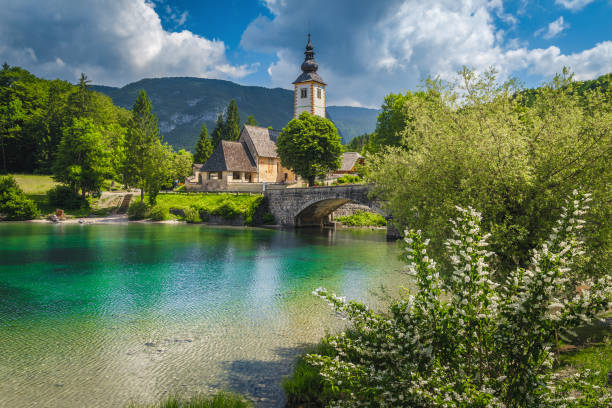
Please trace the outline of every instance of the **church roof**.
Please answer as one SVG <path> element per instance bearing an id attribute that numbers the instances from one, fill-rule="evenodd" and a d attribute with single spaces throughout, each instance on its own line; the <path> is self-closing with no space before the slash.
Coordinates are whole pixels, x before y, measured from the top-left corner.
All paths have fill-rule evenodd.
<path id="1" fill-rule="evenodd" d="M 308 81 L 312 81 L 320 83 L 324 85 L 326 85 L 326 84 L 321 77 L 317 72 L 304 72 L 293 82 L 294 84 Z"/>
<path id="2" fill-rule="evenodd" d="M 201 166 L 200 171 L 207 172 L 230 171 L 257 172 L 257 169 L 253 159 L 244 144 L 239 142 L 228 141 L 222 140 L 217 146 L 207 161 Z"/>
<path id="3" fill-rule="evenodd" d="M 244 125 L 243 131 L 246 132 L 251 141 L 255 151 L 253 152 L 256 156 L 263 157 L 269 157 L 273 158 L 278 157 L 275 142 L 280 132 L 263 127 L 248 125 Z"/>
<path id="4" fill-rule="evenodd" d="M 357 162 L 364 157 L 360 154 L 356 152 L 346 152 L 342 154 L 342 158 L 341 165 L 338 171 L 345 171 L 347 172 L 352 170 Z"/>

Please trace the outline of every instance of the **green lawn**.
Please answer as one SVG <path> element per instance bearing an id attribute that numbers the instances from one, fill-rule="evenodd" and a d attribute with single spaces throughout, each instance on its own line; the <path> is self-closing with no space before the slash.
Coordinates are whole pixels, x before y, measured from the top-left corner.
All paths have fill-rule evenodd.
<path id="1" fill-rule="evenodd" d="M 242 216 L 246 224 L 250 224 L 255 211 L 263 199 L 263 195 L 259 194 L 240 194 L 218 193 L 188 193 L 162 194 L 157 195 L 156 207 L 166 209 L 170 209 L 187 210 L 191 208 L 208 213 L 212 215 L 218 215 L 228 219 L 233 219 Z"/>
<path id="2" fill-rule="evenodd" d="M 562 353 L 560 357 L 561 366 L 561 370 L 579 371 L 589 369 L 600 373 L 596 377 L 598 386 L 607 384 L 607 373 L 612 367 L 612 326 L 601 324 L 597 324 L 576 330 L 578 337 L 572 344 L 578 348 L 574 350 Z"/>
<path id="3" fill-rule="evenodd" d="M 52 179 L 52 176 L 48 175 L 17 174 L 10 174 L 14 177 L 21 188 L 26 194 L 34 194 L 41 195 L 46 193 L 50 189 L 54 187 L 59 184 Z"/>
<path id="4" fill-rule="evenodd" d="M 385 226 L 386 222 L 385 218 L 381 214 L 362 211 L 357 211 L 352 215 L 341 217 L 336 217 L 335 220 L 340 222 L 345 225 L 350 226 Z"/>

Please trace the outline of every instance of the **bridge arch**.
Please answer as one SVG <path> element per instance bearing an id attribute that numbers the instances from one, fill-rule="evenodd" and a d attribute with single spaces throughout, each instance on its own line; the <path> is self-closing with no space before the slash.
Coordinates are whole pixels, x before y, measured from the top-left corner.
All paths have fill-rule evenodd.
<path id="1" fill-rule="evenodd" d="M 365 206 L 387 218 L 387 214 L 370 201 L 366 201 L 345 197 L 336 197 L 332 198 L 318 198 L 308 201 L 298 208 L 295 215 L 294 224 L 296 227 L 307 226 L 318 226 L 327 221 L 332 213 L 343 205 L 349 203 L 355 203 Z"/>

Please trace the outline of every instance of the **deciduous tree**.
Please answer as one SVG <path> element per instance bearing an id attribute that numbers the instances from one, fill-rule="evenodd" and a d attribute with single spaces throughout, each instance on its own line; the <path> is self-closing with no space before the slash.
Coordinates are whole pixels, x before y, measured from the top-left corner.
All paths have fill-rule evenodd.
<path id="1" fill-rule="evenodd" d="M 113 171 L 111 164 L 111 154 L 109 146 L 106 144 L 99 126 L 94 125 L 93 121 L 88 118 L 75 118 L 72 125 L 64 129 L 57 156 L 53 168 L 55 179 L 72 187 L 75 192 L 80 190 L 83 197 L 89 192 L 99 191 L 106 177 L 112 176 Z"/>
<path id="2" fill-rule="evenodd" d="M 334 124 L 330 120 L 304 112 L 297 118 L 292 119 L 282 131 L 277 140 L 276 147 L 283 166 L 291 169 L 297 174 L 308 181 L 309 186 L 314 186 L 316 178 L 324 176 L 329 172 L 339 168 L 342 151 L 341 139 Z"/>

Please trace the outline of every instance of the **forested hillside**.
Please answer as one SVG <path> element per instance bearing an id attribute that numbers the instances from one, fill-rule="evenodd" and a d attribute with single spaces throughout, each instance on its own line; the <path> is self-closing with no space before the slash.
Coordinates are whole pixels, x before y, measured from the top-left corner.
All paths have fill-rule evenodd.
<path id="1" fill-rule="evenodd" d="M 130 108 L 140 89 L 144 89 L 150 97 L 160 122 L 160 128 L 165 141 L 177 148 L 193 149 L 203 122 L 211 132 L 219 113 L 223 112 L 230 100 L 234 99 L 237 104 L 242 122 L 251 114 L 261 126 L 271 126 L 276 129 L 282 129 L 293 116 L 293 92 L 282 88 L 272 89 L 254 86 L 245 86 L 222 80 L 183 77 L 181 78 L 166 78 L 144 79 L 120 88 L 101 86 L 95 86 L 91 88 L 111 97 L 115 104 L 124 108 Z M 376 124 L 377 110 L 362 108 L 327 106 L 328 116 L 337 126 L 344 143 L 361 134 L 372 132 Z"/>
<path id="2" fill-rule="evenodd" d="M 75 118 L 87 117 L 95 124 L 109 129 L 115 126 L 126 127 L 130 115 L 129 111 L 115 106 L 109 97 L 100 93 L 89 91 L 86 77 L 82 78 L 81 84 L 77 87 L 65 81 L 40 79 L 23 69 L 4 64 L 0 72 L 0 171 L 5 172 L 42 173 L 46 174 L 50 173 L 57 154 L 63 131 L 70 126 Z"/>

